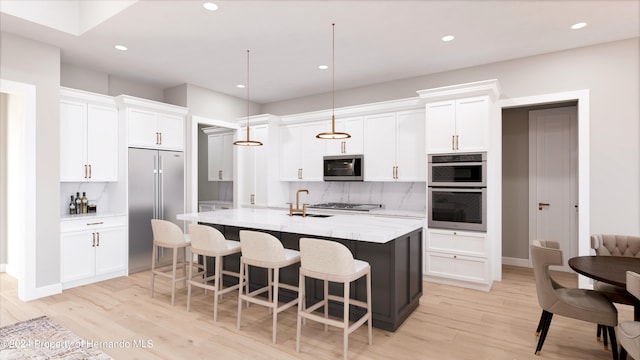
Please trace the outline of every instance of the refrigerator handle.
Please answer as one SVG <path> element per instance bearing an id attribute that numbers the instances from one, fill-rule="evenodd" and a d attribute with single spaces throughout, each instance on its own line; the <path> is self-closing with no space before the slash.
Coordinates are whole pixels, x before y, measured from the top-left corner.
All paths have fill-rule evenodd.
<path id="1" fill-rule="evenodd" d="M 164 164 L 163 163 L 163 156 L 159 155 L 158 180 L 158 189 L 157 193 L 158 201 L 158 218 L 164 220 L 164 195 L 163 197 L 164 192 L 163 173 Z"/>
<path id="2" fill-rule="evenodd" d="M 152 218 L 154 219 L 158 219 L 158 155 L 154 155 L 153 174 L 154 172 L 153 181 L 153 188 L 154 192 L 153 205 L 153 213 Z"/>

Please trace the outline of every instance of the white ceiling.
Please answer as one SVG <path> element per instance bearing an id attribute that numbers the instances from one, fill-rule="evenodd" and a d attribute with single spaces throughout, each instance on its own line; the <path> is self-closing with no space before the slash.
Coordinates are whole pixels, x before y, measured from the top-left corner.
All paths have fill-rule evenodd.
<path id="1" fill-rule="evenodd" d="M 262 104 L 331 91 L 331 70 L 317 70 L 320 64 L 331 65 L 331 23 L 335 21 L 335 90 L 356 87 L 500 61 L 640 36 L 640 0 L 532 1 L 218 1 L 219 11 L 205 11 L 200 0 L 140 0 L 127 7 L 119 0 L 94 1 L 93 4 L 111 4 L 116 15 L 98 17 L 93 27 L 87 25 L 79 14 L 86 11 L 89 0 L 45 1 L 48 7 L 56 6 L 59 11 L 24 11 L 34 16 L 20 15 L 6 9 L 38 1 L 0 0 L 0 30 L 54 45 L 61 49 L 61 62 L 165 88 L 188 83 L 244 99 L 246 92 L 235 85 L 246 82 L 246 50 L 251 48 L 251 100 Z M 24 18 L 50 19 L 46 24 L 65 23 L 74 5 L 79 11 L 71 16 L 79 19 L 80 36 L 39 24 Z M 583 21 L 589 25 L 581 30 L 569 30 L 571 25 Z M 451 34 L 457 38 L 445 44 L 440 37 Z M 130 50 L 124 52 L 114 50 L 116 44 L 126 45 Z"/>

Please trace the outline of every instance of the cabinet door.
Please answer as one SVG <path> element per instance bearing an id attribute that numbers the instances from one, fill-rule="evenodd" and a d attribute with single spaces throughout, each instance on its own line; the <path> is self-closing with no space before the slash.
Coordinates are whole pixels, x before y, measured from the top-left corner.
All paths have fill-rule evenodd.
<path id="1" fill-rule="evenodd" d="M 160 134 L 160 147 L 164 149 L 179 150 L 184 150 L 184 121 L 183 117 L 164 114 L 158 114 L 158 131 Z"/>
<path id="2" fill-rule="evenodd" d="M 331 140 L 323 140 L 316 138 L 316 134 L 326 131 L 324 122 L 312 122 L 300 124 L 298 143 L 299 142 L 298 153 L 302 170 L 301 175 L 301 180 L 306 181 L 323 181 L 323 158 L 325 151 L 325 141 L 333 141 Z"/>
<path id="3" fill-rule="evenodd" d="M 255 193 L 255 189 L 256 173 L 255 175 L 256 157 L 259 146 L 238 146 L 237 152 L 238 160 L 239 203 L 242 205 L 252 205 L 252 197 Z M 262 141 L 262 140 L 256 138 L 256 127 L 252 127 L 250 130 L 250 138 L 255 140 Z M 240 129 L 238 133 L 240 137 L 244 138 L 246 135 L 246 127 Z"/>
<path id="4" fill-rule="evenodd" d="M 147 111 L 136 109 L 129 109 L 128 126 L 129 145 L 132 146 L 152 147 L 154 148 L 159 146 L 158 124 L 158 117 L 156 112 Z"/>
<path id="5" fill-rule="evenodd" d="M 394 181 L 394 175 L 396 144 L 396 118 L 395 113 L 375 115 L 365 117 L 364 122 L 364 171 L 365 181 Z"/>
<path id="6" fill-rule="evenodd" d="M 87 149 L 88 177 L 89 181 L 118 181 L 118 118 L 117 109 L 113 108 L 93 105 L 88 105 L 87 126 Z"/>
<path id="7" fill-rule="evenodd" d="M 263 143 L 263 146 L 257 147 L 253 147 L 255 152 L 254 159 L 254 181 L 253 204 L 259 206 L 268 206 L 268 151 L 269 147 L 274 145 L 268 143 L 268 125 L 252 128 L 253 132 L 252 138 Z M 249 199 L 251 202 L 251 198 L 249 195 Z"/>
<path id="8" fill-rule="evenodd" d="M 298 140 L 299 136 L 299 125 L 285 125 L 280 127 L 280 181 L 295 181 L 299 180 L 300 170 L 301 168 L 300 163 L 299 144 Z"/>
<path id="9" fill-rule="evenodd" d="M 396 180 L 401 181 L 425 181 L 426 177 L 426 173 L 425 120 L 424 111 L 420 110 L 398 112 L 396 116 L 397 130 L 396 161 L 397 167 Z"/>
<path id="10" fill-rule="evenodd" d="M 126 249 L 125 251 L 126 235 L 125 228 L 122 227 L 101 229 L 96 232 L 97 235 L 95 251 L 95 274 L 99 275 L 122 270 L 126 268 L 125 259 Z"/>
<path id="11" fill-rule="evenodd" d="M 223 181 L 223 171 L 224 145 L 224 140 L 222 134 L 217 134 L 213 135 L 209 135 L 208 138 L 208 181 Z"/>
<path id="12" fill-rule="evenodd" d="M 61 240 L 60 254 L 61 264 L 61 283 L 92 277 L 95 271 L 95 244 L 93 241 L 94 232 L 90 231 L 81 231 L 83 232 L 62 233 L 60 238 Z"/>
<path id="13" fill-rule="evenodd" d="M 86 143 L 87 129 L 86 114 L 87 104 L 63 100 L 60 105 L 60 181 L 86 181 L 85 165 L 87 164 L 86 153 Z"/>
<path id="14" fill-rule="evenodd" d="M 430 103 L 426 105 L 426 140 L 428 153 L 445 153 L 454 151 L 455 141 L 455 131 L 456 133 L 455 122 L 456 114 L 455 101 L 443 101 L 441 102 Z"/>
<path id="15" fill-rule="evenodd" d="M 340 140 L 326 140 L 326 155 L 357 154 L 363 154 L 363 117 L 351 117 L 353 118 L 336 119 L 336 131 L 345 132 L 351 135 L 351 138 Z"/>
<path id="16" fill-rule="evenodd" d="M 457 147 L 457 151 L 479 151 L 486 150 L 489 133 L 489 99 L 485 96 L 478 97 L 456 100 L 456 121 Z"/>

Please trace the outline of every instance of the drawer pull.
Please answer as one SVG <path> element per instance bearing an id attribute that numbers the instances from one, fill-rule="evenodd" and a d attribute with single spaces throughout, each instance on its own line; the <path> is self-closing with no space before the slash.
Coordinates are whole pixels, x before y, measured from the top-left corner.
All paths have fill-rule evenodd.
<path id="1" fill-rule="evenodd" d="M 102 222 L 99 222 L 87 223 L 87 226 L 96 225 L 100 225 L 104 223 L 105 222 L 100 221 Z"/>
<path id="2" fill-rule="evenodd" d="M 454 255 L 453 258 L 456 259 L 457 259 L 457 255 Z"/>

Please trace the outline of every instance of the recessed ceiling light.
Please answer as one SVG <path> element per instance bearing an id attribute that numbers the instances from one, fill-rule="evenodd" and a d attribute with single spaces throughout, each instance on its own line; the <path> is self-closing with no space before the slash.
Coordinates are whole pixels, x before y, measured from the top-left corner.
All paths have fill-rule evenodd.
<path id="1" fill-rule="evenodd" d="M 245 85 L 241 84 L 236 85 L 237 88 L 245 88 Z"/>
<path id="2" fill-rule="evenodd" d="M 449 35 L 442 37 L 441 41 L 447 42 L 451 41 L 455 39 L 455 37 L 451 35 Z"/>
<path id="3" fill-rule="evenodd" d="M 585 22 L 578 22 L 580 23 L 573 24 L 571 27 L 571 29 L 579 29 L 583 28 L 587 26 L 587 23 Z"/>
<path id="4" fill-rule="evenodd" d="M 205 2 L 203 5 L 204 8 L 210 11 L 214 11 L 218 10 L 218 6 L 215 3 L 211 2 Z"/>
<path id="5" fill-rule="evenodd" d="M 124 51 L 128 50 L 129 49 L 125 46 L 121 45 L 116 45 L 115 47 L 117 50 Z"/>
<path id="6" fill-rule="evenodd" d="M 317 67 L 321 70 L 325 70 L 328 69 L 328 65 L 320 65 Z"/>

